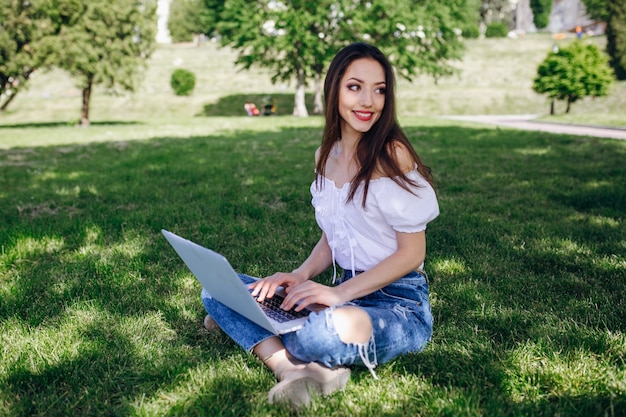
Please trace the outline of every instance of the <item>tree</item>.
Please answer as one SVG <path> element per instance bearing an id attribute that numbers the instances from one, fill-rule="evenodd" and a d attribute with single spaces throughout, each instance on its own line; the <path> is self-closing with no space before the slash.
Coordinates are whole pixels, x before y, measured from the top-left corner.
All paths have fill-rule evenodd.
<path id="1" fill-rule="evenodd" d="M 205 3 L 201 0 L 173 0 L 170 5 L 167 26 L 171 37 L 174 42 L 187 42 L 192 40 L 194 35 L 205 32 L 199 17 L 204 11 Z"/>
<path id="2" fill-rule="evenodd" d="M 214 35 L 219 19 L 219 15 L 223 8 L 224 0 L 173 0 L 170 6 L 170 12 L 168 20 L 168 28 L 172 37 L 175 42 L 182 42 L 191 41 L 195 35 L 202 34 L 209 36 Z"/>
<path id="3" fill-rule="evenodd" d="M 255 65 L 271 69 L 273 82 L 296 79 L 296 92 L 294 102 L 294 115 L 303 116 L 308 115 L 304 100 L 305 87 L 312 77 L 315 81 L 315 113 L 321 112 L 321 81 L 324 69 L 335 54 L 345 45 L 360 40 L 373 43 L 387 53 L 401 76 L 409 78 L 421 73 L 433 75 L 435 78 L 455 73 L 451 62 L 460 58 L 462 47 L 456 5 L 466 6 L 466 0 L 457 0 L 449 2 L 452 6 L 433 0 L 427 0 L 418 2 L 389 0 L 362 1 L 356 0 L 322 0 L 315 2 L 300 0 L 286 0 L 281 2 L 266 0 L 247 1 L 241 0 L 226 0 L 218 29 L 224 44 L 240 51 L 236 63 L 248 70 Z"/>
<path id="4" fill-rule="evenodd" d="M 89 108 L 93 85 L 102 84 L 110 92 L 116 92 L 116 87 L 128 91 L 134 91 L 138 82 L 139 72 L 154 49 L 156 29 L 156 2 L 152 0 L 76 0 L 76 6 L 82 10 L 80 16 L 72 26 L 65 27 L 61 30 L 56 39 L 55 65 L 67 71 L 75 78 L 77 85 L 82 91 L 82 102 L 81 125 L 89 125 Z"/>
<path id="5" fill-rule="evenodd" d="M 533 20 L 535 25 L 538 29 L 542 29 L 547 27 L 549 23 L 549 18 L 551 13 L 551 9 L 553 0 L 530 0 L 530 7 L 533 13 Z"/>
<path id="6" fill-rule="evenodd" d="M 607 44 L 606 48 L 610 58 L 610 64 L 614 71 L 617 79 L 622 80 L 626 80 L 626 0 L 615 0 L 607 2 L 608 7 L 607 12 L 608 16 L 606 30 Z"/>
<path id="7" fill-rule="evenodd" d="M 626 80 L 626 1 L 622 0 L 609 1 L 607 0 L 583 0 L 587 13 L 594 19 L 606 22 L 607 52 L 610 57 L 610 65 L 614 70 L 617 79 L 622 80 Z"/>
<path id="8" fill-rule="evenodd" d="M 606 22 L 608 19 L 608 10 L 607 6 L 608 0 L 582 0 L 585 7 L 585 10 L 589 16 L 593 19 Z"/>
<path id="9" fill-rule="evenodd" d="M 353 38 L 365 40 L 377 46 L 388 55 L 398 74 L 405 79 L 411 80 L 416 76 L 424 74 L 437 78 L 454 75 L 458 71 L 453 64 L 461 58 L 464 47 L 462 41 L 460 27 L 465 23 L 461 20 L 467 4 L 465 0 L 442 2 L 437 0 L 409 1 L 387 0 L 365 2 L 365 7 L 358 10 L 357 19 L 351 26 Z"/>
<path id="10" fill-rule="evenodd" d="M 264 0 L 226 0 L 218 29 L 224 46 L 230 46 L 239 51 L 236 63 L 248 71 L 254 66 L 267 67 L 272 73 L 272 82 L 296 80 L 296 89 L 293 114 L 297 116 L 307 116 L 308 112 L 305 105 L 305 89 L 308 79 L 314 78 L 316 73 L 321 72 L 329 56 L 338 51 L 340 39 L 344 37 L 336 35 L 346 23 L 341 10 L 342 2 L 327 0 L 315 2 L 299 0 L 292 0 L 281 3 Z"/>
<path id="11" fill-rule="evenodd" d="M 495 23 L 504 23 L 508 28 L 512 26 L 513 13 L 512 8 L 512 2 L 509 0 L 484 0 L 480 2 L 479 8 L 480 20 L 486 26 Z"/>
<path id="12" fill-rule="evenodd" d="M 54 40 L 56 36 L 63 27 L 71 25 L 75 22 L 77 15 L 75 6 L 78 0 L 33 0 L 29 1 L 17 0 L 0 0 L 0 111 L 4 111 L 21 90 L 27 87 L 27 81 L 34 72 L 49 67 L 52 63 L 51 57 L 56 46 Z"/>
<path id="13" fill-rule="evenodd" d="M 581 41 L 576 41 L 571 44 L 549 53 L 545 60 L 539 65 L 537 77 L 534 79 L 533 90 L 540 94 L 547 94 L 551 101 L 550 114 L 555 114 L 554 107 L 555 100 L 566 100 L 567 104 L 566 113 L 570 113 L 570 104 L 586 96 L 599 97 L 607 95 L 609 87 L 613 79 L 613 75 L 608 63 L 608 57 L 593 44 L 583 45 Z"/>

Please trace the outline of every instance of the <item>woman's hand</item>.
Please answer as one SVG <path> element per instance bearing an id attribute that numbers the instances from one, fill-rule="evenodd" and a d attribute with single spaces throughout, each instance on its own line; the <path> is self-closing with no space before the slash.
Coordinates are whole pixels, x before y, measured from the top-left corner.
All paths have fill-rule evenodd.
<path id="1" fill-rule="evenodd" d="M 290 310 L 294 307 L 296 311 L 300 311 L 307 307 L 315 305 L 320 306 L 333 306 L 338 305 L 344 302 L 339 295 L 338 287 L 331 287 L 312 281 L 306 281 L 306 282 L 286 288 L 287 295 L 281 306 L 284 310 Z"/>
<path id="2" fill-rule="evenodd" d="M 279 287 L 284 287 L 286 292 L 289 288 L 305 282 L 308 278 L 295 272 L 289 273 L 279 272 L 266 278 L 260 279 L 255 282 L 248 285 L 248 288 L 252 289 L 252 296 L 257 298 L 260 303 L 267 298 L 272 298 L 276 293 Z"/>

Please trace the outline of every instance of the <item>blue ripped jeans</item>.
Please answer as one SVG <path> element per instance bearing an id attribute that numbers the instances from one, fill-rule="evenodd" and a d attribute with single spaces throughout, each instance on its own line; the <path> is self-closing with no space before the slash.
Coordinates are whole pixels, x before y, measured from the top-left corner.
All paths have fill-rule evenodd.
<path id="1" fill-rule="evenodd" d="M 373 334 L 369 342 L 361 344 L 345 343 L 339 338 L 332 319 L 333 309 L 341 307 L 330 308 L 311 314 L 303 327 L 296 331 L 280 336 L 288 352 L 296 358 L 304 362 L 318 362 L 329 367 L 344 365 L 362 365 L 372 370 L 377 364 L 387 362 L 402 354 L 422 350 L 431 337 L 433 321 L 429 300 L 428 286 L 426 273 L 413 271 L 393 283 L 369 295 L 346 304 L 359 307 L 366 311 L 370 317 L 373 327 Z M 274 335 L 210 297 L 204 289 L 201 297 L 206 310 L 226 334 L 245 350 L 250 352 L 258 343 Z M 347 270 L 340 279 L 339 283 L 351 279 L 352 273 Z M 239 275 L 244 283 L 254 282 L 254 278 L 244 275 Z"/>

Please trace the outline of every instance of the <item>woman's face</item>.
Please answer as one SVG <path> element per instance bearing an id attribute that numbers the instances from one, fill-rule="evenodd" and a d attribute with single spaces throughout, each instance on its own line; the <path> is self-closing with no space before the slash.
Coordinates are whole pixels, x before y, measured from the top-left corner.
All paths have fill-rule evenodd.
<path id="1" fill-rule="evenodd" d="M 360 134 L 369 131 L 374 124 L 379 119 L 385 104 L 385 93 L 386 85 L 384 68 L 376 60 L 369 58 L 361 58 L 352 62 L 347 68 L 340 82 L 338 101 L 339 114 L 341 118 L 341 124 L 342 136 L 352 134 Z"/>

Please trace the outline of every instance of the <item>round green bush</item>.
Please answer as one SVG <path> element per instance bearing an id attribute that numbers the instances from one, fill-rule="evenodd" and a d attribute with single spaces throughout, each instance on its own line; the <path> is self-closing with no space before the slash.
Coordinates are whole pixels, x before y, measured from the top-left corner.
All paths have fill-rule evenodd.
<path id="1" fill-rule="evenodd" d="M 462 36 L 467 39 L 474 39 L 479 38 L 480 34 L 479 26 L 475 25 L 468 25 L 462 28 Z"/>
<path id="2" fill-rule="evenodd" d="M 485 36 L 488 38 L 496 38 L 507 37 L 509 30 L 508 26 L 503 23 L 499 22 L 497 23 L 493 23 L 488 25 L 486 29 Z"/>
<path id="3" fill-rule="evenodd" d="M 178 96 L 186 96 L 190 95 L 194 88 L 196 79 L 194 73 L 188 70 L 184 69 L 177 69 L 171 74 L 170 84 L 174 92 Z"/>

